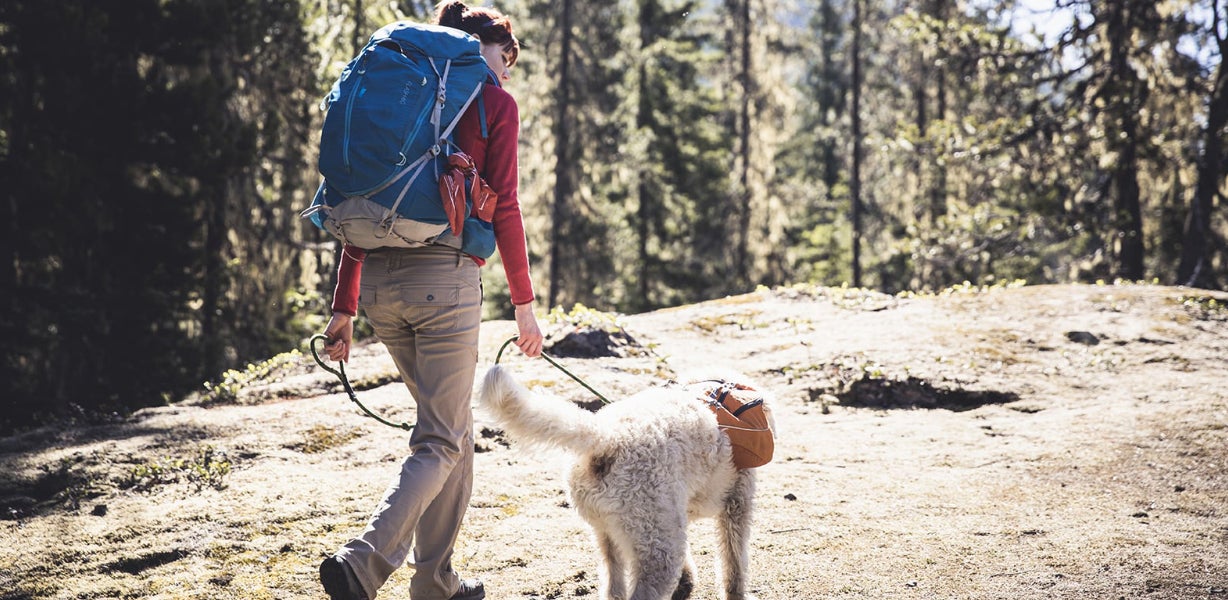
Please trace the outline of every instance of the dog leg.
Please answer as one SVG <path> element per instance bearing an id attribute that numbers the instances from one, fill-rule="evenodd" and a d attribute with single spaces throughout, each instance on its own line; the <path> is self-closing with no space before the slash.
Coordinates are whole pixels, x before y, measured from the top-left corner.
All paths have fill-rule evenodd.
<path id="1" fill-rule="evenodd" d="M 630 600 L 666 600 L 678 587 L 683 573 L 687 549 L 686 533 L 687 518 L 685 506 L 680 503 L 654 503 L 660 508 L 656 511 L 640 514 L 641 520 L 635 523 L 623 522 L 631 541 L 632 553 L 636 562 L 632 569 L 637 579 Z M 670 496 L 684 498 L 684 494 L 671 494 Z"/>
<path id="2" fill-rule="evenodd" d="M 596 534 L 598 547 L 602 556 L 606 571 L 602 586 L 602 591 L 599 597 L 604 600 L 627 600 L 627 566 L 618 547 L 610 537 L 601 531 L 597 531 Z"/>
<path id="3" fill-rule="evenodd" d="M 749 544 L 754 491 L 754 473 L 750 470 L 739 471 L 736 481 L 725 500 L 724 510 L 717 518 L 718 534 L 720 549 L 720 586 L 724 591 L 725 600 L 755 600 L 746 590 L 746 573 L 748 566 Z"/>
<path id="4" fill-rule="evenodd" d="M 688 544 L 688 546 L 682 572 L 677 585 L 670 600 L 687 600 L 693 592 L 694 586 L 694 561 Z"/>

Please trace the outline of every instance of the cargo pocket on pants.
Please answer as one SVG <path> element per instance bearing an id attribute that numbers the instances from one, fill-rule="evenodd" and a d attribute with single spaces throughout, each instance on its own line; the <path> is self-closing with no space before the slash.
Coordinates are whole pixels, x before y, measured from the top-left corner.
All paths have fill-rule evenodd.
<path id="1" fill-rule="evenodd" d="M 446 333 L 456 329 L 459 321 L 459 310 L 461 291 L 459 285 L 453 284 L 410 284 L 399 287 L 399 301 L 405 305 L 415 330 L 421 332 Z"/>
<path id="2" fill-rule="evenodd" d="M 365 307 L 375 306 L 377 302 L 376 286 L 372 285 L 370 286 L 360 286 L 360 291 L 358 300 L 360 306 Z"/>

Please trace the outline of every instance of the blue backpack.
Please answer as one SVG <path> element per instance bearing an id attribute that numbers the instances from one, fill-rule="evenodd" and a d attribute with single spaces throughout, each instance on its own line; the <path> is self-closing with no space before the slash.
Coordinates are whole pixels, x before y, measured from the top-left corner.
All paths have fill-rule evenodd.
<path id="1" fill-rule="evenodd" d="M 496 249 L 492 224 L 471 214 L 471 198 L 465 198 L 465 206 L 455 209 L 452 227 L 440 191 L 440 175 L 449 168 L 448 158 L 456 149 L 452 132 L 471 103 L 480 96 L 486 82 L 498 83 L 482 57 L 478 40 L 457 29 L 399 21 L 375 31 L 367 45 L 345 68 L 320 107 L 327 110 L 321 134 L 318 171 L 325 177 L 304 217 L 344 242 L 363 248 L 408 247 L 443 244 L 486 259 Z M 464 210 L 463 231 L 456 231 L 457 211 Z M 487 125 L 482 117 L 483 136 Z"/>

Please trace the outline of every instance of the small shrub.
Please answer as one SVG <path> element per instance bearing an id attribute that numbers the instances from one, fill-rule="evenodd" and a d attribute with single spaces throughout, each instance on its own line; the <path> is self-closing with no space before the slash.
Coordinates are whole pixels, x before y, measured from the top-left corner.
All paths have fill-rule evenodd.
<path id="1" fill-rule="evenodd" d="M 205 393 L 202 399 L 208 403 L 232 403 L 238 401 L 244 389 L 255 384 L 264 382 L 275 381 L 280 375 L 298 362 L 303 355 L 297 348 L 277 355 L 263 362 L 248 364 L 244 370 L 229 370 L 223 373 L 222 380 L 216 383 L 208 382 L 204 383 Z"/>
<path id="2" fill-rule="evenodd" d="M 211 446 L 205 446 L 198 449 L 194 455 L 188 458 L 167 458 L 131 467 L 125 477 L 120 483 L 120 487 L 145 492 L 160 486 L 183 482 L 191 484 L 197 492 L 209 487 L 220 490 L 226 487 L 224 480 L 230 473 L 233 464 Z"/>
<path id="3" fill-rule="evenodd" d="M 1213 320 L 1217 321 L 1228 320 L 1228 302 L 1209 296 L 1196 296 L 1182 295 L 1177 300 L 1191 317 L 1201 321 Z"/>

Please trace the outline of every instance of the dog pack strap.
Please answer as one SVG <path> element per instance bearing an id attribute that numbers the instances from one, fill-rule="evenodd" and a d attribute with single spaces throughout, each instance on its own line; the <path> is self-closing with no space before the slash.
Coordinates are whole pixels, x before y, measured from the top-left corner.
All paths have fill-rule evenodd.
<path id="1" fill-rule="evenodd" d="M 736 417 L 740 417 L 740 415 L 748 410 L 750 410 L 762 405 L 764 400 L 760 397 L 743 404 L 731 413 Z"/>

